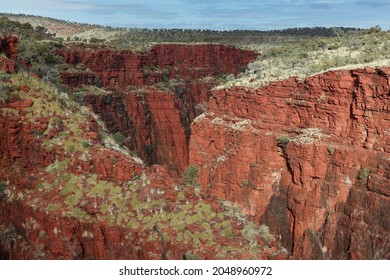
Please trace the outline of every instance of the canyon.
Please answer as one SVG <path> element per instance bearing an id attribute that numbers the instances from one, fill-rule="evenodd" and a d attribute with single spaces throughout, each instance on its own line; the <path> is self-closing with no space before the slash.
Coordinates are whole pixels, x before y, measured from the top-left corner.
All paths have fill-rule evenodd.
<path id="1" fill-rule="evenodd" d="M 182 259 L 195 255 L 203 259 L 232 259 L 255 258 L 278 259 L 389 259 L 390 255 L 390 101 L 390 67 L 329 71 L 300 81 L 295 78 L 274 82 L 259 88 L 237 87 L 214 89 L 222 75 L 237 75 L 260 54 L 216 44 L 161 44 L 143 53 L 102 48 L 86 49 L 80 46 L 72 46 L 59 51 L 65 62 L 82 70 L 60 72 L 63 82 L 75 89 L 96 84 L 105 90 L 104 94 L 91 90 L 84 93 L 82 103 L 90 109 L 84 112 L 42 85 L 28 86 L 21 83 L 17 88 L 18 94 L 0 102 L 0 151 L 1 163 L 0 180 L 6 188 L 1 198 L 2 234 L 1 250 L 4 258 L 23 259 L 87 259 Z M 2 43 L 2 50 L 6 55 L 0 67 L 4 72 L 15 73 L 12 67 L 14 39 Z M 185 186 L 180 179 L 188 166 L 198 168 L 198 186 Z M 110 134 L 122 134 L 124 148 L 107 140 L 100 119 Z M 142 161 L 130 154 L 129 150 L 135 151 Z"/>

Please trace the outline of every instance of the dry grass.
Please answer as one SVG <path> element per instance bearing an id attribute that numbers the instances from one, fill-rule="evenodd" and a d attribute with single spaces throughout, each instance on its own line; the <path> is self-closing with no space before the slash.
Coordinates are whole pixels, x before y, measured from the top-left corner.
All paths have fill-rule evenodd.
<path id="1" fill-rule="evenodd" d="M 351 69 L 356 69 L 368 67 L 381 67 L 390 65 L 390 32 L 382 32 L 378 33 L 347 34 L 341 38 L 327 38 L 323 46 L 314 50 L 308 50 L 308 44 L 318 41 L 322 42 L 324 39 L 318 38 L 314 38 L 293 42 L 275 42 L 275 44 L 253 45 L 243 45 L 241 47 L 258 51 L 262 54 L 253 62 L 248 65 L 248 70 L 234 78 L 232 77 L 226 82 L 218 86 L 217 89 L 226 88 L 233 86 L 242 86 L 256 88 L 266 85 L 273 81 L 284 80 L 292 77 L 296 77 L 302 80 L 306 77 L 332 70 Z M 357 40 L 363 43 L 358 47 L 354 47 L 354 43 Z"/>
<path id="2" fill-rule="evenodd" d="M 29 23 L 35 28 L 38 26 L 44 26 L 51 33 L 55 33 L 57 37 L 65 39 L 69 37 L 73 40 L 76 36 L 81 39 L 86 39 L 88 40 L 94 37 L 100 39 L 104 39 L 109 40 L 119 35 L 123 31 L 115 30 L 109 30 L 105 27 L 78 23 L 42 17 L 30 16 L 8 15 L 6 16 L 13 21 L 17 21 L 21 23 Z"/>

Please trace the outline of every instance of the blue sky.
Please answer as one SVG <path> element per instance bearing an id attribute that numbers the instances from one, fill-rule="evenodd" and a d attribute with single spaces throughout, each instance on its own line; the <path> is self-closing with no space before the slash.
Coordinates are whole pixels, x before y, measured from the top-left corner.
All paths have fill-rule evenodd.
<path id="1" fill-rule="evenodd" d="M 32 14 L 51 17 L 73 21 L 123 27 L 160 28 L 185 28 L 225 30 L 244 29 L 260 30 L 281 29 L 296 27 L 332 26 L 363 27 L 381 26 L 385 30 L 390 29 L 390 0 L 255 0 L 166 0 L 162 1 L 152 0 L 127 1 L 123 0 L 27 0 L 16 0 L 6 1 L 2 0 L 0 7 L 0 12 Z"/>

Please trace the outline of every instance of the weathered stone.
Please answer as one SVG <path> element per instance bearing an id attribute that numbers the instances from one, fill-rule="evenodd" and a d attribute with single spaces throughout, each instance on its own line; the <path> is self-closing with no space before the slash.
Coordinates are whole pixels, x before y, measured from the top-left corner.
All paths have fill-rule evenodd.
<path id="1" fill-rule="evenodd" d="M 204 192 L 220 199 L 236 202 L 250 216 L 261 223 L 267 224 L 273 233 L 281 236 L 284 245 L 296 259 L 331 258 L 340 259 L 347 258 L 360 259 L 389 258 L 389 219 L 383 214 L 390 211 L 390 199 L 388 193 L 390 186 L 390 173 L 389 150 L 390 146 L 389 91 L 389 68 L 377 69 L 372 68 L 349 71 L 334 71 L 308 78 L 302 82 L 292 79 L 274 83 L 256 90 L 237 88 L 220 90 L 213 92 L 207 113 L 198 117 L 192 125 L 189 163 L 200 167 L 200 181 Z M 282 147 L 278 143 L 279 136 L 287 135 L 290 142 Z M 343 209 L 350 209 L 346 215 Z"/>

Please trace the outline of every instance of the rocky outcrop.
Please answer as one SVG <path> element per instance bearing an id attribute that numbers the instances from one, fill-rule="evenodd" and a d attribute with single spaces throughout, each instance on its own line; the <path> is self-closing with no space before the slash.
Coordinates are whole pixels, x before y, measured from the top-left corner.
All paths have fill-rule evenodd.
<path id="1" fill-rule="evenodd" d="M 18 39 L 17 37 L 11 36 L 5 36 L 7 37 L 0 38 L 0 53 L 4 53 L 8 58 L 12 59 L 16 59 L 17 57 L 17 52 L 16 48 L 19 40 Z"/>
<path id="2" fill-rule="evenodd" d="M 113 92 L 108 92 L 107 94 L 103 95 L 97 93 L 89 92 L 84 99 L 85 104 L 92 110 L 90 111 L 96 112 L 104 123 L 111 134 L 120 133 L 127 136 L 127 139 L 125 140 L 126 146 L 133 150 L 135 149 L 134 141 L 135 135 L 135 128 L 133 123 L 127 111 L 121 95 Z"/>
<path id="3" fill-rule="evenodd" d="M 173 78 L 178 75 L 184 78 L 196 79 L 202 77 L 219 75 L 223 73 L 236 75 L 246 69 L 248 63 L 255 59 L 258 54 L 252 51 L 248 51 L 217 44 L 212 44 L 206 45 L 204 44 L 196 45 L 164 44 L 160 44 L 155 46 L 150 50 L 150 54 L 148 58 L 148 64 L 156 66 L 162 69 L 169 69 L 169 77 Z"/>
<path id="4" fill-rule="evenodd" d="M 0 57 L 0 71 L 7 73 L 16 73 L 15 69 L 15 65 L 14 61 L 5 57 Z"/>
<path id="5" fill-rule="evenodd" d="M 24 167 L 30 166 L 33 168 L 39 168 L 48 164 L 52 161 L 52 157 L 43 148 L 41 143 L 38 138 L 47 128 L 48 123 L 47 119 L 41 118 L 34 123 L 24 123 L 21 117 L 18 115 L 8 114 L 10 115 L 0 114 L 0 137 L 1 141 L 0 146 L 0 152 L 1 166 L 4 171 L 10 166 L 17 162 L 19 166 Z M 26 99 L 24 100 L 15 100 L 12 102 L 8 103 L 9 108 L 20 110 L 31 107 L 33 103 L 31 99 Z M 3 173 L 1 178 L 6 178 L 12 174 Z M 29 178 L 25 178 L 27 186 Z"/>
<path id="6" fill-rule="evenodd" d="M 268 225 L 273 233 L 281 236 L 282 242 L 295 259 L 319 259 L 323 258 L 342 259 L 373 259 L 390 257 L 390 225 L 385 213 L 390 212 L 390 136 L 389 129 L 390 68 L 375 69 L 367 68 L 363 70 L 329 72 L 299 81 L 295 79 L 272 83 L 268 86 L 255 90 L 240 88 L 225 89 L 213 92 L 207 113 L 200 116 L 193 122 L 190 146 L 190 164 L 199 166 L 202 189 L 205 194 L 237 203 L 245 213 L 259 223 Z"/>
<path id="7" fill-rule="evenodd" d="M 17 55 L 16 46 L 18 42 L 18 38 L 11 36 L 7 36 L 9 37 L 0 38 L 0 71 L 2 71 L 6 73 L 15 73 L 15 63 L 14 59 L 16 59 Z"/>
<path id="8" fill-rule="evenodd" d="M 124 87 L 128 85 L 144 85 L 143 68 L 143 60 L 145 60 L 145 56 L 144 54 L 127 51 L 119 51 L 104 49 L 95 51 L 78 49 L 61 50 L 58 54 L 64 57 L 66 62 L 73 65 L 82 64 L 94 72 L 97 73 L 101 80 L 104 87 Z"/>
<path id="9" fill-rule="evenodd" d="M 81 85 L 95 85 L 97 80 L 99 79 L 97 75 L 95 73 L 89 72 L 61 72 L 61 77 L 64 83 L 74 88 L 76 88 L 80 86 Z"/>

